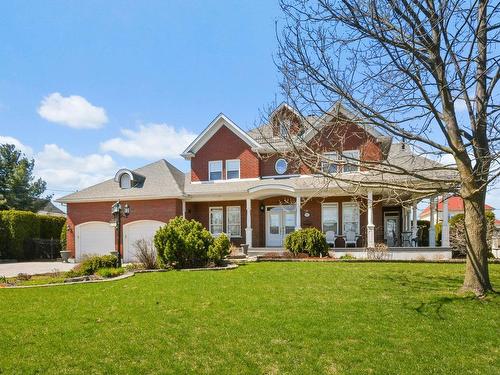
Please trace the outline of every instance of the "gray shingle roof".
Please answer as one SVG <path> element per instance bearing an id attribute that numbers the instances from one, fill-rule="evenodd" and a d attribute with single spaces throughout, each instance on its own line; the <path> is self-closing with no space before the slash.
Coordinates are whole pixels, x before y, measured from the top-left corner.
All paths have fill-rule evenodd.
<path id="1" fill-rule="evenodd" d="M 185 177 L 183 173 L 164 159 L 158 161 L 132 171 L 145 177 L 144 182 L 138 186 L 127 189 L 120 188 L 119 183 L 111 179 L 68 195 L 58 199 L 57 202 L 62 203 L 94 201 L 102 201 L 120 199 L 124 199 L 181 198 L 183 194 Z"/>

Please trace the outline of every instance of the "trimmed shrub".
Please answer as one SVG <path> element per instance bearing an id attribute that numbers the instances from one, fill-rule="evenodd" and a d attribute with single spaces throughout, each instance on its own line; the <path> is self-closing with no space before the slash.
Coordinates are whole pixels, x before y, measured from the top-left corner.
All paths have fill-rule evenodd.
<path id="1" fill-rule="evenodd" d="M 73 270 L 74 275 L 82 276 L 85 275 L 92 275 L 96 273 L 98 269 L 105 268 L 116 268 L 118 263 L 118 258 L 114 255 L 105 255 L 103 256 L 96 256 L 88 257 Z"/>
<path id="2" fill-rule="evenodd" d="M 97 270 L 95 274 L 104 278 L 110 278 L 119 276 L 125 273 L 125 269 L 121 267 L 119 268 L 102 268 L 98 270 Z"/>
<path id="3" fill-rule="evenodd" d="M 296 255 L 300 253 L 306 253 L 311 256 L 328 255 L 328 247 L 325 236 L 322 232 L 315 228 L 305 228 L 293 232 L 288 235 L 285 240 L 285 248 L 293 254 Z"/>
<path id="4" fill-rule="evenodd" d="M 212 246 L 211 244 L 208 249 L 208 259 L 216 265 L 221 266 L 224 262 L 224 258 L 230 254 L 230 241 L 228 237 L 223 233 L 214 239 Z"/>
<path id="5" fill-rule="evenodd" d="M 170 265 L 182 268 L 206 266 L 208 259 L 208 249 L 214 240 L 211 234 L 198 222 L 194 220 L 187 220 L 181 217 L 177 217 L 170 220 L 169 223 L 159 229 L 156 233 L 154 239 L 154 245 L 158 252 L 158 257 L 163 265 Z"/>
<path id="6" fill-rule="evenodd" d="M 37 216 L 40 222 L 40 238 L 45 239 L 59 239 L 60 237 L 61 231 L 64 226 L 66 222 L 66 218 L 57 216 L 42 215 L 38 214 Z"/>
<path id="7" fill-rule="evenodd" d="M 62 226 L 60 234 L 60 240 L 61 248 L 63 251 L 67 249 L 67 230 L 68 226 L 67 222 Z"/>
<path id="8" fill-rule="evenodd" d="M 0 211 L 0 253 L 3 259 L 4 258 L 20 259 L 18 260 L 26 259 L 25 248 L 25 243 L 31 239 L 40 237 L 40 222 L 37 215 L 29 211 L 5 210 L 7 211 Z"/>

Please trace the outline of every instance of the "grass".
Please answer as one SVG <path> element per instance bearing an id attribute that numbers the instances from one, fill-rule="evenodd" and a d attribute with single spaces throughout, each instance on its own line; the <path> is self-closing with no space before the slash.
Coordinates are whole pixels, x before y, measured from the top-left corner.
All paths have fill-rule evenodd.
<path id="1" fill-rule="evenodd" d="M 497 374 L 500 366 L 499 339 L 500 295 L 491 295 L 482 300 L 454 294 L 461 284 L 464 264 L 294 263 L 259 263 L 243 266 L 233 271 L 177 272 L 142 274 L 117 282 L 34 289 L 0 290 L 2 318 L 0 322 L 0 373 L 17 374 L 49 373 L 54 374 L 155 374 L 159 373 L 276 374 Z M 490 270 L 494 285 L 500 285 L 500 265 L 491 265 Z"/>

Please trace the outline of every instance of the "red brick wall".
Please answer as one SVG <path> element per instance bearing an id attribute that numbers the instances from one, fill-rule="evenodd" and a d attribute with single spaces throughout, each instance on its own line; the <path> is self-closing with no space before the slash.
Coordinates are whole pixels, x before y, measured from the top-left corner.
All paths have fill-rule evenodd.
<path id="1" fill-rule="evenodd" d="M 163 199 L 161 200 L 147 200 L 121 201 L 122 205 L 129 204 L 131 211 L 130 216 L 126 218 L 122 218 L 122 225 L 131 222 L 141 220 L 155 220 L 165 222 L 176 216 L 182 215 L 182 205 L 181 200 L 175 199 Z M 87 203 L 69 203 L 67 206 L 67 212 L 68 224 L 71 230 L 67 234 L 67 249 L 72 252 L 73 257 L 75 254 L 75 226 L 90 221 L 100 221 L 109 222 L 112 220 L 111 207 L 114 202 L 91 202 Z"/>
<path id="2" fill-rule="evenodd" d="M 196 152 L 196 154 L 191 160 L 191 177 L 192 181 L 208 181 L 208 161 L 223 160 L 223 178 L 225 178 L 225 160 L 236 159 L 240 159 L 240 178 L 254 178 L 259 177 L 260 173 L 258 156 L 252 151 L 249 145 L 224 125 Z"/>
<path id="3" fill-rule="evenodd" d="M 209 207 L 223 207 L 223 231 L 226 232 L 227 230 L 226 207 L 231 206 L 239 206 L 241 213 L 241 238 L 232 238 L 231 242 L 238 246 L 246 242 L 245 227 L 246 229 L 246 201 L 220 201 L 215 202 L 186 202 L 186 218 L 196 220 L 203 224 L 203 226 L 209 231 Z"/>

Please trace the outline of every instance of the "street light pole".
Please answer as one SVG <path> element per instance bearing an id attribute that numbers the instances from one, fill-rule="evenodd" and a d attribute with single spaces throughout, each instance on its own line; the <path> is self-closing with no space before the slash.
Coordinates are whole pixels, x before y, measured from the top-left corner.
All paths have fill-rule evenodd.
<path id="1" fill-rule="evenodd" d="M 122 250 L 122 240 L 121 217 L 128 217 L 130 213 L 130 208 L 127 203 L 123 208 L 119 200 L 115 204 L 113 204 L 111 212 L 115 220 L 115 227 L 117 231 L 118 235 L 118 252 L 117 256 L 118 260 L 118 267 L 121 267 L 122 263 L 121 248 Z"/>

